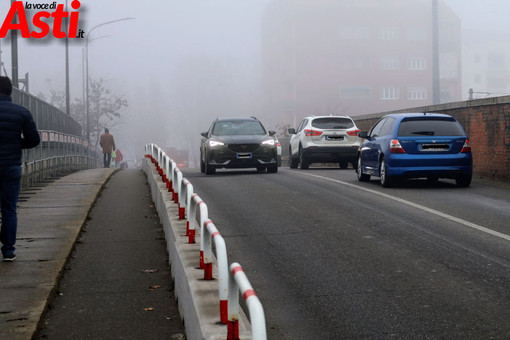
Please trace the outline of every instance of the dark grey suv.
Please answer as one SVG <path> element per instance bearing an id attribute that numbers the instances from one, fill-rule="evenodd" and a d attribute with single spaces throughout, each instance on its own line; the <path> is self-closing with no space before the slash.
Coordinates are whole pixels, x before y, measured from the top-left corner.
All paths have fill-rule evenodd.
<path id="1" fill-rule="evenodd" d="M 200 164 L 201 172 L 208 174 L 214 174 L 217 168 L 255 168 L 259 171 L 267 171 L 273 173 L 278 172 L 277 155 L 277 147 L 274 136 L 275 132 L 266 130 L 260 121 L 253 117 L 249 118 L 226 118 L 216 119 L 212 124 L 208 131 L 201 133 L 202 137 L 200 151 Z"/>

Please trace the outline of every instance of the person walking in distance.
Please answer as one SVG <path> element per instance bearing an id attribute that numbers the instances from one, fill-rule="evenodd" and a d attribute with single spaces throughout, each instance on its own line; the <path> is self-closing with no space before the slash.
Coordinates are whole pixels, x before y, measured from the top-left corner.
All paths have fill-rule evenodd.
<path id="1" fill-rule="evenodd" d="M 0 238 L 2 245 L 1 250 L 3 257 L 3 261 L 13 261 L 16 259 L 15 250 L 15 246 L 17 230 L 17 207 L 18 197 L 21 186 L 22 170 L 21 166 L 22 162 L 22 149 L 26 149 L 36 147 L 40 142 L 40 137 L 31 113 L 28 109 L 19 105 L 12 103 L 12 84 L 9 78 L 4 76 L 0 76 L 0 188 L 2 221 L 1 225 Z"/>
<path id="2" fill-rule="evenodd" d="M 104 157 L 104 168 L 108 168 L 110 167 L 112 152 L 116 149 L 113 135 L 109 133 L 109 129 L 105 128 L 105 133 L 100 136 L 100 145 L 102 148 L 103 153 Z"/>

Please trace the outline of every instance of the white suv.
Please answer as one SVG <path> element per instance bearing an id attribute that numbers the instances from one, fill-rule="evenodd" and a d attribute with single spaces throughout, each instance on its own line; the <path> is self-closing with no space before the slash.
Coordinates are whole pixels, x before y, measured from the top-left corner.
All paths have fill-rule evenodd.
<path id="1" fill-rule="evenodd" d="M 349 161 L 355 169 L 358 148 L 362 140 L 358 136 L 359 130 L 352 119 L 347 116 L 308 116 L 303 119 L 298 126 L 297 130 L 292 128 L 287 130 L 291 135 L 289 150 L 290 168 L 296 168 L 307 169 L 311 163 L 320 163 L 333 162 L 338 163 L 340 168 L 344 169 L 348 167 Z"/>

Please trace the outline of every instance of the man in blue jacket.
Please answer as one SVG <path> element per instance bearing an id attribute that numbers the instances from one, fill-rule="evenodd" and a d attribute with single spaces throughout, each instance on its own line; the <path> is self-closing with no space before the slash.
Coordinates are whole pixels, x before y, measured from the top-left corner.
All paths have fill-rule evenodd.
<path id="1" fill-rule="evenodd" d="M 16 241 L 17 225 L 17 213 L 16 209 L 21 183 L 22 170 L 21 167 L 22 149 L 36 147 L 40 142 L 40 137 L 33 119 L 31 112 L 22 106 L 12 103 L 11 95 L 12 91 L 12 85 L 10 79 L 4 76 L 0 76 L 0 188 L 2 221 L 0 235 L 0 240 L 2 244 L 1 249 L 4 261 L 12 261 L 16 258 L 14 245 Z"/>

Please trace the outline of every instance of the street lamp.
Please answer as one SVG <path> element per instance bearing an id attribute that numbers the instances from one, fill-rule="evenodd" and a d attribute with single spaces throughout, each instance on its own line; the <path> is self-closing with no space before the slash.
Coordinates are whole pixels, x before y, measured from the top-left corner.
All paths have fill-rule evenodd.
<path id="1" fill-rule="evenodd" d="M 86 70 L 86 108 L 87 130 L 87 140 L 90 144 L 90 127 L 89 94 L 89 78 L 88 55 L 88 50 L 89 38 L 92 31 L 99 27 L 121 21 L 132 20 L 136 18 L 126 17 L 128 18 L 124 18 L 106 22 L 102 23 L 91 28 L 88 32 L 86 36 L 85 56 Z"/>

